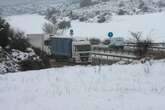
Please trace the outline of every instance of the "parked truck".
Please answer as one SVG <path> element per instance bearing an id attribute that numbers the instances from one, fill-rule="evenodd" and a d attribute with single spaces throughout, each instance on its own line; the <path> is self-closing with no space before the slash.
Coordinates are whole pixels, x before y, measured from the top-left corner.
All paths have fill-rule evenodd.
<path id="1" fill-rule="evenodd" d="M 72 58 L 72 39 L 70 38 L 66 38 L 62 37 L 64 38 L 56 37 L 52 37 L 50 38 L 45 42 L 46 46 L 47 44 L 51 52 L 51 55 L 55 57 L 57 59 L 68 59 Z"/>
<path id="2" fill-rule="evenodd" d="M 59 37 L 53 37 L 49 39 L 46 44 L 49 46 L 52 56 L 54 56 L 57 60 L 62 59 L 69 59 L 66 61 L 71 61 L 75 63 L 91 63 L 91 57 L 90 53 L 91 51 L 91 47 L 90 42 L 86 41 L 79 41 L 78 39 L 78 41 L 71 38 Z"/>
<path id="3" fill-rule="evenodd" d="M 73 53 L 72 57 L 75 63 L 91 63 L 92 62 L 91 55 L 91 45 L 89 41 L 73 41 L 72 48 L 72 53 Z"/>

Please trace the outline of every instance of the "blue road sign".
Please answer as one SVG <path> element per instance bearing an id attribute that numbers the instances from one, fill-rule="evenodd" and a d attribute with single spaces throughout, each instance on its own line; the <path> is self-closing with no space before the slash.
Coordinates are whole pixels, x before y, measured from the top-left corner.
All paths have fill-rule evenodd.
<path id="1" fill-rule="evenodd" d="M 108 35 L 109 38 L 112 38 L 113 36 L 113 32 L 109 32 Z"/>

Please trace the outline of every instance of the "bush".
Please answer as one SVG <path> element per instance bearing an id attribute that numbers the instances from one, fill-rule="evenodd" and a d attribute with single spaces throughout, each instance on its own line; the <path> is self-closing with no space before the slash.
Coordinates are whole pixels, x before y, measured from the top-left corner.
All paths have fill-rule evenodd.
<path id="1" fill-rule="evenodd" d="M 125 15 L 129 13 L 123 9 L 119 9 L 118 14 L 119 15 Z"/>
<path id="2" fill-rule="evenodd" d="M 148 48 L 152 46 L 152 40 L 148 39 L 144 40 L 140 39 L 142 38 L 142 32 L 138 32 L 134 33 L 136 32 L 131 32 L 131 34 L 136 43 L 136 47 L 135 54 L 142 58 L 143 57 L 148 53 Z"/>
<path id="3" fill-rule="evenodd" d="M 144 12 L 148 12 L 149 11 L 149 7 L 146 5 L 144 1 L 141 1 L 138 7 L 140 9 Z"/>
<path id="4" fill-rule="evenodd" d="M 10 31 L 10 26 L 5 20 L 0 17 L 0 47 L 1 45 L 3 49 L 4 48 L 8 45 L 9 45 L 10 39 L 10 33 L 9 35 Z"/>
<path id="5" fill-rule="evenodd" d="M 61 14 L 60 10 L 58 10 L 55 8 L 49 8 L 48 10 L 47 8 L 46 15 L 46 19 L 51 20 L 51 19 L 54 15 L 58 16 L 62 15 Z"/>
<path id="6" fill-rule="evenodd" d="M 27 40 L 27 38 L 25 38 L 24 33 L 20 31 L 15 31 L 15 30 L 10 28 L 10 26 L 4 19 L 0 18 L 0 47 L 1 45 L 3 49 L 4 48 L 8 46 L 9 47 L 11 47 L 8 49 L 17 49 L 21 51 L 25 51 L 27 47 L 31 46 L 30 45 Z"/>
<path id="7" fill-rule="evenodd" d="M 22 71 L 33 70 L 43 69 L 44 67 L 43 63 L 40 61 L 29 60 L 25 60 L 25 61 L 20 62 L 21 69 Z"/>
<path id="8" fill-rule="evenodd" d="M 145 6 L 145 2 L 141 0 L 142 1 L 138 1 L 140 2 L 138 8 L 141 9 Z"/>
<path id="9" fill-rule="evenodd" d="M 100 0 L 103 2 L 108 2 L 110 0 Z"/>
<path id="10" fill-rule="evenodd" d="M 79 19 L 79 16 L 74 13 L 71 11 L 68 16 L 70 16 L 68 17 L 72 20 L 76 20 Z"/>
<path id="11" fill-rule="evenodd" d="M 88 6 L 92 4 L 92 1 L 90 0 L 81 0 L 80 3 L 80 7 L 84 7 Z"/>
<path id="12" fill-rule="evenodd" d="M 49 21 L 54 25 L 56 25 L 57 21 L 57 20 L 56 16 L 52 16 Z"/>
<path id="13" fill-rule="evenodd" d="M 136 43 L 136 47 L 137 47 L 135 51 L 135 54 L 141 57 L 141 58 L 144 57 L 145 57 L 145 56 L 148 52 L 148 48 L 152 46 L 152 41 L 150 40 L 142 40 Z"/>
<path id="14" fill-rule="evenodd" d="M 120 7 L 124 7 L 125 6 L 124 1 L 120 1 L 118 5 Z"/>
<path id="15" fill-rule="evenodd" d="M 88 20 L 87 17 L 80 17 L 79 20 L 81 22 L 87 21 Z"/>
<path id="16" fill-rule="evenodd" d="M 15 49 L 25 52 L 28 47 L 30 47 L 30 45 L 27 38 L 25 37 L 24 33 L 19 31 L 14 31 L 13 29 L 13 32 L 11 31 L 12 32 L 11 35 L 10 47 L 11 49 Z"/>
<path id="17" fill-rule="evenodd" d="M 44 68 L 47 68 L 51 67 L 49 62 L 50 60 L 50 56 L 46 54 L 48 53 L 44 52 L 37 48 L 33 48 L 35 52 L 40 58 L 42 61 L 44 65 Z"/>
<path id="18" fill-rule="evenodd" d="M 50 61 L 50 57 L 44 52 L 37 48 L 33 48 L 33 49 L 35 52 L 40 58 L 41 59 L 35 60 L 31 59 L 25 60 L 20 62 L 20 64 L 22 71 L 31 70 L 35 70 L 49 68 L 51 67 L 49 61 Z"/>
<path id="19" fill-rule="evenodd" d="M 71 22 L 69 21 L 62 21 L 58 24 L 58 28 L 61 29 L 66 29 L 71 27 Z"/>
<path id="20" fill-rule="evenodd" d="M 103 16 L 102 16 L 98 18 L 98 23 L 102 23 L 106 21 L 106 18 Z"/>
<path id="21" fill-rule="evenodd" d="M 160 8 L 165 7 L 165 1 L 159 0 L 161 1 L 157 1 L 159 2 L 157 3 Z"/>
<path id="22" fill-rule="evenodd" d="M 49 23 L 45 23 L 42 28 L 43 31 L 47 34 L 53 34 L 57 32 L 57 30 L 54 25 L 53 25 Z"/>

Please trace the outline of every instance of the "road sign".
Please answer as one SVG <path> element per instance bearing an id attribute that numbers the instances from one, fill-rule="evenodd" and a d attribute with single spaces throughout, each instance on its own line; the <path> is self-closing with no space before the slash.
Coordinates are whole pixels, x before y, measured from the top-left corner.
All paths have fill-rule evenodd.
<path id="1" fill-rule="evenodd" d="M 109 38 L 112 38 L 113 36 L 113 32 L 109 32 L 108 35 Z"/>
<path id="2" fill-rule="evenodd" d="M 72 28 L 70 31 L 70 36 L 73 36 L 74 32 Z"/>

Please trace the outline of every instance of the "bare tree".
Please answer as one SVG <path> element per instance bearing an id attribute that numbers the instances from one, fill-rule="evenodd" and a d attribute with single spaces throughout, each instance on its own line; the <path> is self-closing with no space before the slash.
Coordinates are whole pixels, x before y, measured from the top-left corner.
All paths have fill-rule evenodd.
<path id="1" fill-rule="evenodd" d="M 52 25 L 56 25 L 57 21 L 57 20 L 56 16 L 52 16 L 50 19 L 50 22 L 54 24 Z"/>
<path id="2" fill-rule="evenodd" d="M 134 38 L 136 43 L 136 47 L 135 54 L 142 58 L 143 57 L 145 57 L 148 52 L 149 49 L 152 45 L 152 40 L 148 39 L 142 40 L 142 32 L 131 32 L 132 37 Z"/>
<path id="3" fill-rule="evenodd" d="M 54 34 L 58 31 L 57 30 L 56 26 L 50 23 L 46 23 L 42 26 L 44 27 L 42 28 L 45 33 L 50 34 Z"/>
<path id="4" fill-rule="evenodd" d="M 139 42 L 140 41 L 142 36 L 142 32 L 130 32 L 132 36 L 136 41 L 137 42 Z"/>

